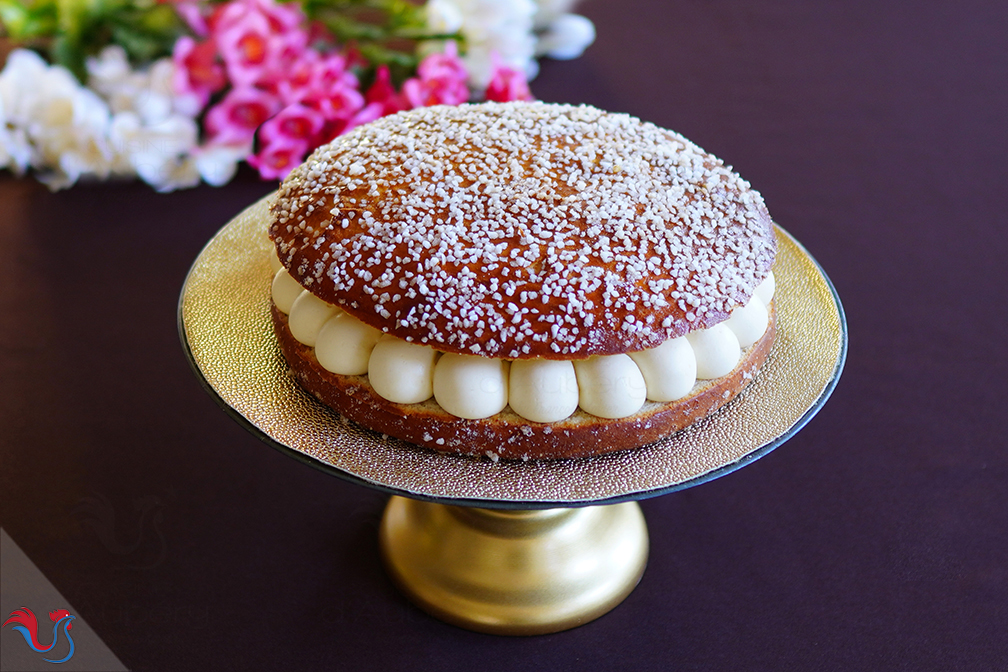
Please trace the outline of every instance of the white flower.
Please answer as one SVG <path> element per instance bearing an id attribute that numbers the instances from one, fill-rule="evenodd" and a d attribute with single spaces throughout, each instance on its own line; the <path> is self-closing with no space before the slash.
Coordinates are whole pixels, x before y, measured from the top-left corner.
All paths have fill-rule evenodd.
<path id="1" fill-rule="evenodd" d="M 73 113 L 69 123 L 56 125 L 40 126 L 31 134 L 40 156 L 33 166 L 38 172 L 38 179 L 54 190 L 73 186 L 82 176 L 89 175 L 105 180 L 112 171 L 112 155 L 107 143 L 108 112 L 101 100 L 93 93 L 83 90 L 72 100 Z M 61 107 L 64 101 L 55 101 L 54 107 Z"/>
<path id="2" fill-rule="evenodd" d="M 126 52 L 119 46 L 108 46 L 96 57 L 87 59 L 88 86 L 107 100 L 113 114 L 127 111 L 136 112 L 148 124 L 156 124 L 165 120 L 174 112 L 178 112 L 173 103 L 174 94 L 171 83 L 174 67 L 170 59 L 160 59 L 145 70 L 132 70 L 128 62 Z"/>
<path id="3" fill-rule="evenodd" d="M 33 88 L 23 93 L 25 110 L 31 116 L 26 125 L 27 135 L 35 150 L 32 165 L 39 173 L 39 178 L 53 190 L 70 186 L 86 173 L 105 179 L 111 170 L 111 153 L 107 144 L 107 133 L 110 117 L 107 104 L 94 92 L 81 86 L 69 71 L 59 66 L 47 68 Z"/>
<path id="4" fill-rule="evenodd" d="M 594 25 L 590 20 L 583 16 L 567 13 L 554 18 L 545 28 L 539 38 L 536 48 L 536 55 L 546 55 L 556 59 L 573 59 L 579 57 L 583 52 L 594 40 L 596 36 Z"/>
<path id="5" fill-rule="evenodd" d="M 192 109 L 176 100 L 172 84 L 175 66 L 169 58 L 160 59 L 144 70 L 132 70 L 122 49 L 113 45 L 103 50 L 99 56 L 88 60 L 89 85 L 107 98 L 114 116 L 110 128 L 110 141 L 115 151 L 115 167 L 118 172 L 135 174 L 159 191 L 167 191 L 194 186 L 199 183 L 201 177 L 196 154 L 199 131 Z"/>
<path id="6" fill-rule="evenodd" d="M 464 21 L 463 15 L 455 0 L 430 0 L 425 6 L 427 28 L 431 33 L 447 35 L 453 34 L 461 29 Z"/>
<path id="7" fill-rule="evenodd" d="M 118 46 L 108 46 L 96 57 L 90 57 L 86 59 L 86 67 L 89 87 L 108 99 L 112 97 L 114 91 L 130 78 L 132 71 L 125 50 Z"/>
<path id="8" fill-rule="evenodd" d="M 109 117 L 108 106 L 95 93 L 81 86 L 69 71 L 59 66 L 49 66 L 35 52 L 19 49 L 12 52 L 0 77 L 0 100 L 3 108 L 5 132 L 3 142 L 13 168 L 20 173 L 30 167 L 38 171 L 39 179 L 54 189 L 70 186 L 86 173 L 103 178 L 109 175 L 111 155 L 106 140 Z"/>
<path id="9" fill-rule="evenodd" d="M 572 59 L 580 55 L 595 39 L 595 30 L 591 20 L 570 12 L 577 0 L 430 0 L 425 6 L 427 27 L 431 33 L 446 34 L 458 32 L 462 37 L 462 59 L 469 74 L 469 86 L 476 91 L 485 90 L 497 65 L 509 67 L 524 73 L 530 81 L 538 72 L 537 56 L 547 55 L 559 59 Z M 420 56 L 443 51 L 444 43 L 431 41 L 421 45 Z"/>
<path id="10" fill-rule="evenodd" d="M 154 124 L 148 124 L 134 111 L 124 111 L 115 115 L 111 123 L 110 138 L 117 155 L 117 167 L 128 167 L 146 182 L 160 191 L 165 191 L 194 186 L 199 183 L 200 176 L 192 154 L 198 139 L 198 128 L 194 120 L 182 115 L 174 114 Z"/>
<path id="11" fill-rule="evenodd" d="M 140 174 L 142 178 L 162 193 L 194 187 L 200 183 L 200 174 L 197 167 L 195 158 L 191 155 L 180 155 L 158 166 L 156 175 L 148 175 Z"/>
<path id="12" fill-rule="evenodd" d="M 191 118 L 198 116 L 200 110 L 195 113 L 188 113 L 187 109 L 175 104 L 177 95 L 174 90 L 173 81 L 175 74 L 175 66 L 170 58 L 162 58 L 152 64 L 148 72 L 148 89 L 152 96 L 156 96 L 167 103 L 171 112 L 183 114 Z"/>
<path id="13" fill-rule="evenodd" d="M 194 154 L 196 168 L 204 181 L 213 186 L 221 186 L 229 182 L 233 177 L 237 169 L 238 164 L 252 153 L 252 145 L 251 143 L 236 145 L 210 145 L 198 148 Z"/>
<path id="14" fill-rule="evenodd" d="M 9 168 L 19 175 L 23 174 L 31 164 L 33 151 L 31 144 L 28 140 L 25 129 L 9 122 L 5 111 L 3 97 L 0 95 L 0 169 Z"/>
<path id="15" fill-rule="evenodd" d="M 440 30 L 455 24 L 457 16 L 461 16 L 461 23 L 458 29 L 464 39 L 462 60 L 469 74 L 469 85 L 480 92 L 488 86 L 497 63 L 525 73 L 530 80 L 537 73 L 538 67 L 534 57 L 536 39 L 532 31 L 534 17 L 537 7 L 533 0 L 434 0 L 426 6 L 428 25 Z M 440 43 L 428 43 L 421 46 L 421 55 L 444 50 Z"/>
<path id="16" fill-rule="evenodd" d="M 31 93 L 45 77 L 48 67 L 45 61 L 33 51 L 22 49 L 15 49 L 8 55 L 5 67 L 0 74 L 0 97 L 9 120 L 13 123 L 23 123 L 28 118 L 31 101 Z"/>
<path id="17" fill-rule="evenodd" d="M 201 177 L 197 148 L 199 129 L 192 117 L 173 110 L 171 83 L 174 65 L 165 58 L 145 70 L 131 70 L 123 50 L 112 46 L 88 62 L 91 88 L 81 86 L 65 68 L 47 65 L 34 51 L 13 50 L 0 77 L 0 167 L 8 166 L 21 173 L 31 166 L 41 180 L 53 189 L 68 187 L 87 174 L 105 180 L 110 174 L 136 175 L 162 192 L 197 185 Z"/>
<path id="18" fill-rule="evenodd" d="M 1 139 L 5 156 L 4 167 L 10 167 L 19 174 L 23 174 L 33 163 L 37 154 L 27 133 L 33 106 L 33 96 L 24 92 L 30 92 L 42 79 L 48 66 L 36 53 L 27 50 L 17 49 L 9 54 L 5 67 L 0 74 L 0 106 L 2 113 L 4 130 Z"/>
<path id="19" fill-rule="evenodd" d="M 555 20 L 561 16 L 570 13 L 577 0 L 536 0 L 537 7 L 537 11 L 534 18 L 534 29 L 541 30 L 547 27 Z"/>

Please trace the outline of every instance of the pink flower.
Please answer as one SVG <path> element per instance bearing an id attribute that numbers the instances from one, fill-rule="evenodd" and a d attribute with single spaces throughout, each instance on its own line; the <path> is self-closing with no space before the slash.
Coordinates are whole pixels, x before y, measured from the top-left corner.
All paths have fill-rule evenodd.
<path id="1" fill-rule="evenodd" d="M 457 48 L 454 42 L 449 42 L 444 53 L 428 55 L 420 64 L 417 71 L 418 77 L 408 79 L 403 85 L 402 90 L 403 95 L 411 107 L 417 107 L 441 104 L 457 105 L 469 101 L 469 92 L 466 84 L 467 76 L 465 68 L 457 53 Z"/>
<path id="2" fill-rule="evenodd" d="M 324 58 L 317 70 L 310 90 L 302 101 L 323 115 L 327 123 L 325 134 L 328 139 L 345 131 L 352 120 L 365 106 L 365 98 L 358 89 L 358 80 L 353 74 L 345 69 L 346 59 L 339 54 L 332 54 Z"/>
<path id="3" fill-rule="evenodd" d="M 253 138 L 256 130 L 279 110 L 280 102 L 267 92 L 253 87 L 234 88 L 226 94 L 223 100 L 208 111 L 205 118 L 205 127 L 212 141 L 221 144 L 237 144 L 249 141 Z"/>
<path id="4" fill-rule="evenodd" d="M 352 95 L 356 101 L 358 80 L 346 67 L 346 58 L 338 53 L 331 53 L 324 56 L 313 50 L 307 49 L 298 55 L 297 60 L 287 67 L 284 75 L 276 80 L 273 86 L 278 96 L 287 104 L 311 100 L 316 101 L 329 97 L 342 95 L 347 91 L 356 92 Z M 352 101 L 348 104 L 354 109 L 340 116 L 348 116 L 364 102 L 357 103 Z M 343 108 L 348 102 L 339 102 L 336 107 Z"/>
<path id="5" fill-rule="evenodd" d="M 308 49 L 308 34 L 301 27 L 304 18 L 298 9 L 288 6 L 279 6 L 265 0 L 235 0 L 222 6 L 210 19 L 211 32 L 226 65 L 229 78 L 235 86 L 254 85 L 260 84 L 268 86 L 285 77 L 289 69 Z"/>
<path id="6" fill-rule="evenodd" d="M 316 142 L 326 123 L 325 117 L 316 110 L 299 103 L 296 103 L 285 108 L 275 116 L 263 123 L 259 131 L 260 141 L 265 145 L 269 145 L 281 139 L 298 140 L 305 142 L 308 146 L 315 146 Z"/>
<path id="7" fill-rule="evenodd" d="M 327 121 L 347 121 L 363 108 L 365 103 L 363 96 L 360 92 L 352 88 L 346 87 L 326 93 L 320 91 L 306 98 L 303 102 L 321 113 Z"/>
<path id="8" fill-rule="evenodd" d="M 442 104 L 457 105 L 468 101 L 468 90 L 464 82 L 460 84 L 449 80 L 423 80 L 416 78 L 412 78 L 403 83 L 402 92 L 410 107 L 418 107 Z"/>
<path id="9" fill-rule="evenodd" d="M 495 67 L 491 79 L 485 93 L 485 98 L 490 101 L 503 102 L 522 100 L 534 100 L 524 74 L 517 70 L 498 63 Z"/>
<path id="10" fill-rule="evenodd" d="M 269 59 L 261 85 L 272 88 L 280 94 L 279 86 L 280 82 L 290 82 L 294 78 L 309 76 L 318 69 L 319 53 L 308 44 L 308 33 L 301 31 L 292 31 L 275 37 L 273 46 L 274 50 Z"/>
<path id="11" fill-rule="evenodd" d="M 201 155 L 206 168 L 215 170 L 214 179 L 227 179 L 240 156 L 250 151 L 257 138 L 259 151 L 246 159 L 267 179 L 284 178 L 311 149 L 359 125 L 401 110 L 436 104 L 459 104 L 469 101 L 468 74 L 454 42 L 448 42 L 443 53 L 426 56 L 411 79 L 397 93 L 387 67 L 380 67 L 365 97 L 353 68 L 370 65 L 353 50 L 338 54 L 329 36 L 320 34 L 318 26 L 309 26 L 298 3 L 272 0 L 231 0 L 218 5 L 208 16 L 204 0 L 156 0 L 172 3 L 203 41 L 185 37 L 177 41 L 173 55 L 176 93 L 198 112 L 220 91 L 228 89 L 223 98 L 204 113 L 205 154 Z M 531 99 L 525 79 L 513 69 L 498 67 L 486 96 L 492 100 Z"/>
<path id="12" fill-rule="evenodd" d="M 458 54 L 457 44 L 452 40 L 446 44 L 444 53 L 439 54 L 435 53 L 428 56 L 420 63 L 417 70 L 419 77 L 423 80 L 443 79 L 464 81 L 467 76 L 467 72 L 463 63 Z"/>
<path id="13" fill-rule="evenodd" d="M 181 96 L 194 96 L 199 102 L 200 109 L 205 106 L 212 94 L 224 88 L 227 82 L 223 69 L 216 59 L 216 48 L 212 41 L 198 42 L 187 36 L 182 36 L 175 42 L 172 58 L 174 69 L 172 85 L 176 93 Z"/>
<path id="14" fill-rule="evenodd" d="M 277 76 L 272 84 L 276 94 L 285 104 L 292 104 L 304 100 L 314 92 L 318 85 L 323 59 L 319 53 L 311 49 L 305 49 L 289 66 L 283 76 Z"/>
<path id="15" fill-rule="evenodd" d="M 390 72 L 387 66 L 383 65 L 377 69 L 374 81 L 365 94 L 365 99 L 368 105 L 380 105 L 380 117 L 401 111 L 409 108 L 409 104 L 402 95 L 397 92 L 391 82 Z"/>
<path id="16" fill-rule="evenodd" d="M 250 4 L 254 5 L 269 21 L 274 32 L 282 33 L 300 29 L 306 23 L 306 18 L 297 2 L 287 2 L 279 3 L 272 0 L 251 0 Z"/>
<path id="17" fill-rule="evenodd" d="M 319 64 L 316 71 L 316 87 L 323 91 L 330 91 L 349 88 L 357 89 L 359 83 L 355 75 L 350 71 L 347 57 L 337 53 L 329 53 Z"/>
<path id="18" fill-rule="evenodd" d="M 261 16 L 267 20 L 270 32 L 281 33 L 297 29 L 304 22 L 304 16 L 295 3 L 291 2 L 279 4 L 270 0 L 234 0 L 219 6 L 209 19 L 208 24 L 211 30 L 216 33 L 230 28 L 242 22 L 244 18 L 251 14 L 255 14 Z"/>
<path id="19" fill-rule="evenodd" d="M 309 148 L 309 144 L 303 140 L 278 136 L 271 142 L 264 145 L 260 152 L 248 158 L 248 163 L 258 170 L 263 179 L 284 179 L 292 169 L 301 163 Z"/>
<path id="20" fill-rule="evenodd" d="M 281 49 L 280 38 L 270 32 L 268 21 L 260 14 L 251 13 L 244 16 L 242 20 L 221 31 L 215 31 L 214 37 L 226 66 L 229 79 L 236 86 L 251 86 L 267 79 L 266 75 L 272 60 Z"/>

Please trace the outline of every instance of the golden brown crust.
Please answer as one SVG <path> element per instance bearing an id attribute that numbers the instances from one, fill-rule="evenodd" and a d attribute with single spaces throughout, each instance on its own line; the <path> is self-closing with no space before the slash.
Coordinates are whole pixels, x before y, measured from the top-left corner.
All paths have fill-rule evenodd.
<path id="1" fill-rule="evenodd" d="M 465 420 L 448 414 L 432 400 L 419 404 L 399 404 L 383 399 L 373 391 L 366 376 L 344 376 L 326 371 L 317 362 L 313 349 L 296 341 L 287 327 L 287 316 L 272 305 L 273 322 L 282 353 L 303 387 L 343 416 L 373 430 L 442 452 L 510 459 L 538 459 L 583 457 L 646 445 L 688 426 L 714 412 L 732 400 L 754 377 L 770 353 L 776 329 L 776 309 L 772 301 L 768 328 L 762 338 L 744 352 L 740 362 L 730 374 L 712 381 L 701 381 L 688 398 L 669 403 L 646 402 L 641 411 L 630 417 L 614 420 L 595 417 L 580 410 L 566 420 L 554 423 L 535 423 L 522 418 L 507 408 L 500 414 L 483 420 Z"/>
<path id="2" fill-rule="evenodd" d="M 722 322 L 736 306 L 744 305 L 771 268 L 776 245 L 771 221 L 760 195 L 721 161 L 675 133 L 630 117 L 581 106 L 515 103 L 423 108 L 384 118 L 361 127 L 318 150 L 282 184 L 275 203 L 270 234 L 289 273 L 306 289 L 364 322 L 400 338 L 454 352 L 510 359 L 540 358 L 573 359 L 647 349 L 674 337 Z"/>

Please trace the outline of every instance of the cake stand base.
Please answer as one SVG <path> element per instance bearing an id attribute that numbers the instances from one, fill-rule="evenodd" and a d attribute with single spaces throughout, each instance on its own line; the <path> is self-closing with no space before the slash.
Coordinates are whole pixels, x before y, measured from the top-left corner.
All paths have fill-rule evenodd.
<path id="1" fill-rule="evenodd" d="M 605 506 L 532 510 L 496 510 L 438 504 L 394 496 L 386 507 L 380 530 L 381 553 L 391 576 L 403 592 L 419 606 L 440 619 L 464 628 L 492 634 L 531 635 L 561 631 L 586 623 L 610 611 L 631 593 L 643 574 L 648 554 L 648 534 L 643 514 L 635 501 Z"/>

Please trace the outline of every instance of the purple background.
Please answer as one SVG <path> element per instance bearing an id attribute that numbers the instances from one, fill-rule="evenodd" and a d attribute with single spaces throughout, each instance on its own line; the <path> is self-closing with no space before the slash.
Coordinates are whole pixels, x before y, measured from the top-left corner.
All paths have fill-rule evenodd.
<path id="1" fill-rule="evenodd" d="M 274 187 L 246 173 L 224 189 L 201 188 L 164 197 L 139 184 L 86 185 L 53 195 L 31 180 L 0 179 L 0 523 L 127 666 L 137 670 L 326 668 L 432 669 L 981 670 L 1008 669 L 1008 455 L 1003 406 L 1008 393 L 1006 291 L 1008 136 L 1008 10 L 1002 2 L 916 3 L 879 2 L 588 0 L 581 9 L 597 23 L 598 41 L 578 61 L 546 63 L 532 90 L 543 100 L 590 103 L 672 127 L 729 162 L 764 195 L 773 216 L 821 262 L 845 304 L 851 334 L 847 368 L 830 402 L 798 436 L 755 464 L 707 485 L 643 502 L 653 542 L 648 569 L 639 587 L 611 614 L 570 632 L 531 638 L 496 637 L 463 631 L 426 616 L 397 593 L 379 565 L 376 531 L 385 496 L 325 475 L 264 446 L 221 412 L 189 370 L 175 331 L 178 294 L 189 266 L 210 236 L 241 209 Z"/>

